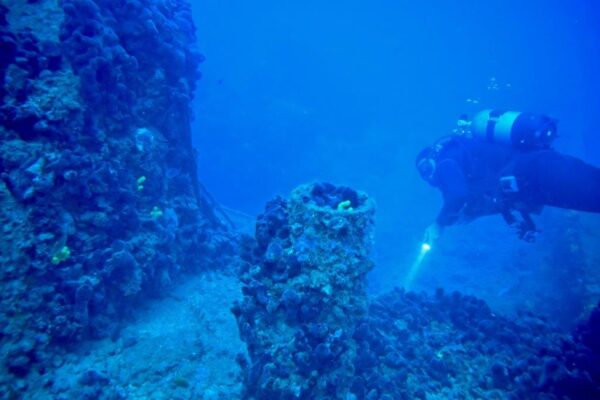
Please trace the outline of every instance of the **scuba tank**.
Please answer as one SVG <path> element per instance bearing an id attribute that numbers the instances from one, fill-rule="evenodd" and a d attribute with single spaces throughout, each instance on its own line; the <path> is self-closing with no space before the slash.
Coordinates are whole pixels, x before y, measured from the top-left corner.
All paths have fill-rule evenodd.
<path id="1" fill-rule="evenodd" d="M 479 112 L 473 118 L 471 125 L 471 132 L 474 138 L 482 139 L 492 142 L 513 146 L 517 148 L 524 149 L 549 148 L 552 142 L 557 136 L 557 121 L 545 115 L 512 111 L 503 111 L 487 109 Z"/>

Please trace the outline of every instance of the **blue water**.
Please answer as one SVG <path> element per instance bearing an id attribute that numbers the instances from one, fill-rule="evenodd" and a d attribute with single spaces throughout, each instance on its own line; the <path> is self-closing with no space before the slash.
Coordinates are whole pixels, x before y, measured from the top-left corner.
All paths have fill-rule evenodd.
<path id="1" fill-rule="evenodd" d="M 557 149 L 596 163 L 600 161 L 599 143 L 600 110 L 600 5 L 592 0 L 567 3 L 560 1 L 482 1 L 440 2 L 346 1 L 256 2 L 207 0 L 193 4 L 200 49 L 206 57 L 195 105 L 195 140 L 199 148 L 199 173 L 204 183 L 221 203 L 253 215 L 262 210 L 265 199 L 278 194 L 286 195 L 299 181 L 324 180 L 347 184 L 367 191 L 378 203 L 376 258 L 389 270 L 395 265 L 409 265 L 422 232 L 437 213 L 441 196 L 420 180 L 413 165 L 416 153 L 438 137 L 450 133 L 459 114 L 472 114 L 484 108 L 500 108 L 546 113 L 558 119 L 560 138 L 554 143 Z M 503 244 L 514 239 L 509 231 L 496 240 Z M 493 220 L 489 224 L 500 226 L 503 222 Z"/>
<path id="2" fill-rule="evenodd" d="M 443 205 L 440 193 L 420 178 L 414 163 L 419 151 L 455 129 L 459 116 L 490 108 L 545 114 L 557 119 L 559 136 L 551 145 L 558 151 L 600 167 L 600 1 L 396 1 L 88 0 L 7 0 L 0 4 L 0 276 L 0 399 L 126 399 L 130 398 L 424 400 L 465 398 L 587 400 L 600 397 L 600 214 L 548 207 L 533 216 L 540 233 L 534 243 L 525 243 L 497 214 L 447 228 L 439 241 L 424 243 L 424 233 Z"/>

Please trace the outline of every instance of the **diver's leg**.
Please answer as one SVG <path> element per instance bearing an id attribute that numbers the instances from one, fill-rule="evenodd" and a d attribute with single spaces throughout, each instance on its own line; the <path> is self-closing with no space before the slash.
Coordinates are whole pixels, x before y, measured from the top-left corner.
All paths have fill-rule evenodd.
<path id="1" fill-rule="evenodd" d="M 536 158 L 536 175 L 537 186 L 542 201 L 545 205 L 569 209 L 591 212 L 600 212 L 600 169 L 586 163 L 579 159 L 552 151 L 543 151 Z"/>

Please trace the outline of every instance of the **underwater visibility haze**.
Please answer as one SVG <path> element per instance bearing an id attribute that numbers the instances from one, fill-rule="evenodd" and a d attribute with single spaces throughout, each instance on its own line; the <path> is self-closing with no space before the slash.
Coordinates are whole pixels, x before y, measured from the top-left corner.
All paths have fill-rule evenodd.
<path id="1" fill-rule="evenodd" d="M 223 204 L 253 215 L 262 209 L 265 197 L 287 193 L 301 181 L 323 180 L 347 184 L 366 191 L 378 200 L 377 239 L 374 258 L 384 266 L 377 273 L 389 272 L 372 285 L 396 284 L 398 278 L 386 279 L 396 270 L 411 263 L 419 237 L 439 208 L 441 196 L 420 180 L 413 163 L 420 149 L 452 131 L 460 114 L 473 114 L 487 108 L 545 113 L 559 120 L 559 138 L 553 146 L 595 164 L 599 163 L 598 115 L 599 25 L 600 12 L 595 1 L 566 5 L 561 2 L 474 1 L 429 3 L 377 1 L 367 5 L 360 2 L 308 2 L 279 4 L 267 1 L 257 3 L 204 1 L 193 5 L 202 49 L 206 57 L 195 105 L 200 174 L 206 186 Z M 483 222 L 481 229 L 495 240 L 480 241 L 470 237 L 461 251 L 480 250 L 474 258 L 498 253 L 497 246 L 515 246 L 514 236 L 484 230 L 504 227 L 500 218 Z M 454 237 L 468 235 L 476 230 L 471 226 Z"/>
<path id="2" fill-rule="evenodd" d="M 376 1 L 107 0 L 1 0 L 0 15 L 0 399 L 342 399 L 346 400 L 437 399 L 600 399 L 600 3 L 593 1 Z"/>

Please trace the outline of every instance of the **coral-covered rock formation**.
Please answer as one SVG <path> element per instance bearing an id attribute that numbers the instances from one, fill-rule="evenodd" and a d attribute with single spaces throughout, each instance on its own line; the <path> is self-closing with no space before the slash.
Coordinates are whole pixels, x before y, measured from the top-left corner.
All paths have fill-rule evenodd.
<path id="1" fill-rule="evenodd" d="M 484 302 L 471 296 L 464 296 L 457 292 L 447 294 L 439 290 L 432 296 L 395 290 L 374 300 L 367 316 L 357 330 L 354 337 L 359 343 L 360 350 L 355 363 L 357 375 L 353 390 L 358 399 L 403 399 L 462 398 L 466 397 L 497 399 L 590 399 L 600 397 L 600 381 L 598 377 L 598 352 L 578 338 L 563 335 L 547 321 L 528 313 L 522 313 L 511 319 L 495 315 Z M 589 328 L 581 328 L 584 337 L 591 338 Z"/>
<path id="2" fill-rule="evenodd" d="M 356 323 L 367 311 L 366 274 L 373 266 L 367 255 L 372 244 L 373 221 L 375 208 L 372 200 L 364 194 L 345 187 L 338 187 L 328 184 L 311 184 L 298 187 L 287 200 L 278 198 L 268 203 L 265 213 L 258 217 L 256 229 L 256 241 L 249 246 L 242 275 L 244 299 L 232 309 L 237 318 L 241 337 L 247 344 L 250 360 L 239 359 L 243 366 L 247 398 L 273 399 L 298 398 L 343 398 L 349 391 L 354 374 L 354 361 L 357 351 L 356 343 L 352 338 Z"/>
<path id="3" fill-rule="evenodd" d="M 185 1 L 40 0 L 10 0 L 0 5 L 0 205 L 0 220 L 3 226 L 0 242 L 0 342 L 4 358 L 0 364 L 1 392 L 13 375 L 26 376 L 33 368 L 42 374 L 47 365 L 62 363 L 58 347 L 88 338 L 112 335 L 118 331 L 118 321 L 145 295 L 162 293 L 182 271 L 213 268 L 232 246 L 228 234 L 197 179 L 190 130 L 190 106 L 202 57 L 197 51 L 189 4 Z"/>
<path id="4" fill-rule="evenodd" d="M 278 198 L 268 203 L 265 212 L 257 218 L 255 239 L 246 242 L 244 258 L 247 262 L 241 272 L 244 300 L 233 308 L 242 340 L 247 344 L 249 359 L 238 357 L 244 371 L 245 399 L 352 399 L 363 400 L 480 398 L 485 399 L 600 399 L 600 309 L 596 308 L 587 323 L 580 326 L 574 334 L 567 336 L 547 320 L 526 312 L 507 318 L 494 314 L 484 301 L 455 292 L 449 294 L 440 289 L 432 296 L 396 289 L 386 294 L 369 300 L 365 295 L 365 274 L 372 267 L 368 258 L 373 220 L 373 204 L 364 194 L 326 184 L 303 185 L 293 192 L 289 200 Z"/>

